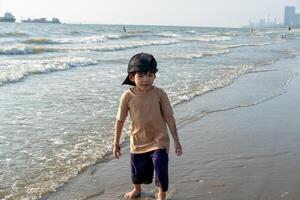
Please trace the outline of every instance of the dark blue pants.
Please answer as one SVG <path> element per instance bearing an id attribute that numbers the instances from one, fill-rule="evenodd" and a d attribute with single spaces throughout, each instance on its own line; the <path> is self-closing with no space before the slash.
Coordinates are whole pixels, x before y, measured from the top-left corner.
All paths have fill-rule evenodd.
<path id="1" fill-rule="evenodd" d="M 163 191 L 167 191 L 168 189 L 168 164 L 169 158 L 168 160 L 168 155 L 165 149 L 159 149 L 157 150 L 156 150 L 140 154 L 131 154 L 131 168 L 132 182 L 135 184 L 148 184 L 152 183 L 153 177 L 154 171 L 155 173 L 155 182 L 156 186 L 160 187 Z"/>

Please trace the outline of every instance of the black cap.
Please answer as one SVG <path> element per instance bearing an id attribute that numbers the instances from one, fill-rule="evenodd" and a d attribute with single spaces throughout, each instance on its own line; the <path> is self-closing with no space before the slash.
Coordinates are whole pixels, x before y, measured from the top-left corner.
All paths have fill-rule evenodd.
<path id="1" fill-rule="evenodd" d="M 127 71 L 128 73 L 128 75 L 122 84 L 126 84 L 135 86 L 135 83 L 130 80 L 129 77 L 129 73 L 136 72 L 148 72 L 148 71 L 156 73 L 158 71 L 157 67 L 157 63 L 155 59 L 151 54 L 145 53 L 142 52 L 142 53 L 137 54 L 132 57 L 129 62 Z"/>

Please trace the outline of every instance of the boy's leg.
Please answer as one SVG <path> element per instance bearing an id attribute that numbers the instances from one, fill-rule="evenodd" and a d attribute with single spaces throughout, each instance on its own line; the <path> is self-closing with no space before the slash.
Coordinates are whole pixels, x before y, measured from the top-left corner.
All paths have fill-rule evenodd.
<path id="1" fill-rule="evenodd" d="M 163 191 L 161 187 L 158 187 L 158 191 L 157 195 L 156 200 L 165 200 L 166 196 L 166 191 Z"/>
<path id="2" fill-rule="evenodd" d="M 127 199 L 135 198 L 136 197 L 140 196 L 141 192 L 141 184 L 147 184 L 152 183 L 153 175 L 153 165 L 151 157 L 152 152 L 146 152 L 148 153 L 138 154 L 131 154 L 131 176 L 133 185 L 133 189 L 129 192 L 128 192 L 123 196 Z"/>
<path id="3" fill-rule="evenodd" d="M 135 198 L 140 196 L 141 192 L 141 184 L 133 184 L 133 189 L 129 192 L 125 193 L 124 197 L 127 199 L 130 199 Z"/>
<path id="4" fill-rule="evenodd" d="M 156 200 L 165 200 L 166 198 L 166 192 L 162 191 L 160 187 L 158 189 L 157 197 L 156 195 Z"/>
<path id="5" fill-rule="evenodd" d="M 152 157 L 155 173 L 155 183 L 156 185 L 159 189 L 157 196 L 158 199 L 161 200 L 165 199 L 166 193 L 167 190 L 168 192 L 168 186 L 169 182 L 168 177 L 168 164 L 169 158 L 168 160 L 168 155 L 165 149 L 159 149 L 154 152 Z"/>
<path id="6" fill-rule="evenodd" d="M 131 154 L 131 173 L 132 183 L 135 184 L 147 184 L 152 183 L 153 175 L 153 166 L 151 154 L 152 156 L 153 152 L 152 150 L 151 152 L 149 152 L 138 154 Z"/>

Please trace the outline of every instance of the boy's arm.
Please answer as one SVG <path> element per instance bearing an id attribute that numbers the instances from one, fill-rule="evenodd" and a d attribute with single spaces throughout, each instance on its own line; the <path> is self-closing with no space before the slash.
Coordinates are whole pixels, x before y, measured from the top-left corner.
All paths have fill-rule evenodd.
<path id="1" fill-rule="evenodd" d="M 175 151 L 175 152 L 177 156 L 181 156 L 183 152 L 182 149 L 179 139 L 177 131 L 176 123 L 174 118 L 172 114 L 172 116 L 165 117 L 167 118 L 165 119 L 171 133 L 174 141 Z"/>
<path id="2" fill-rule="evenodd" d="M 120 155 L 121 157 L 120 139 L 122 131 L 124 125 L 124 121 L 116 120 L 115 129 L 115 133 L 113 145 L 113 154 L 115 158 L 119 159 Z"/>

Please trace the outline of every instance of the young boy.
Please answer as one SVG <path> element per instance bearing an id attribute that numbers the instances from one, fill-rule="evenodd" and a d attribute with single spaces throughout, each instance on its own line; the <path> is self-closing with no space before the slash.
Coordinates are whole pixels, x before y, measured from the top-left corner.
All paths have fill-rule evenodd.
<path id="1" fill-rule="evenodd" d="M 130 146 L 131 156 L 131 174 L 133 185 L 132 191 L 128 192 L 123 196 L 127 199 L 131 199 L 140 196 L 141 192 L 141 184 L 147 184 L 152 183 L 153 175 L 155 171 L 155 183 L 158 188 L 157 199 L 164 200 L 168 189 L 168 162 L 169 138 L 167 128 L 167 124 L 173 137 L 176 155 L 179 156 L 182 154 L 182 148 L 178 137 L 176 125 L 171 105 L 167 96 L 163 89 L 154 86 L 153 83 L 156 77 L 157 65 L 155 58 L 150 54 L 144 53 L 140 53 L 133 56 L 130 60 L 128 66 L 128 75 L 123 84 L 135 86 L 124 92 L 121 98 L 118 113 L 116 118 L 115 135 L 113 149 L 113 154 L 115 158 L 119 159 L 121 152 L 119 142 L 124 123 L 129 111 L 131 122 Z"/>

